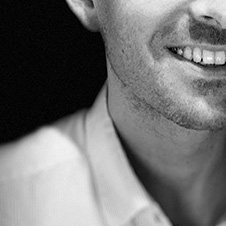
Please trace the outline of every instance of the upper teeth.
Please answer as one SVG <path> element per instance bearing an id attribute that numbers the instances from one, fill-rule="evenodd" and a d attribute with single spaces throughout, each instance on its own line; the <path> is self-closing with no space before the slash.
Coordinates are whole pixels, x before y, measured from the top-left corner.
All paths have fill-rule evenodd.
<path id="1" fill-rule="evenodd" d="M 212 64 L 221 65 L 225 64 L 226 60 L 226 56 L 224 51 L 217 51 L 215 52 L 207 50 L 201 50 L 200 48 L 196 47 L 193 49 L 190 47 L 186 47 L 184 48 L 174 48 L 178 54 L 189 60 L 192 60 L 196 62 L 196 63 L 200 63 L 204 65 Z"/>

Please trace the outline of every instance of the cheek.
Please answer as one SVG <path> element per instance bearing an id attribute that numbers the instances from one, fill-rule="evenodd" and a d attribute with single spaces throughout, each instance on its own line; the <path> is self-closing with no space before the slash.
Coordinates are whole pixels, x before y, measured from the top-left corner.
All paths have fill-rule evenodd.
<path id="1" fill-rule="evenodd" d="M 156 24 L 157 19 L 149 11 L 149 15 L 147 12 L 140 8 L 136 10 L 126 9 L 126 6 L 122 10 L 112 7 L 111 12 L 108 16 L 109 20 L 106 20 L 106 29 L 104 35 L 106 53 L 114 73 L 119 79 L 135 93 L 139 96 L 147 97 L 154 93 L 159 93 L 159 90 L 162 90 L 161 87 L 168 84 L 164 84 L 163 76 L 168 74 L 166 69 L 168 65 L 163 60 L 164 58 L 158 48 L 159 43 L 156 44 L 156 52 L 150 50 L 150 42 L 155 32 L 155 27 L 160 25 Z M 159 56 L 159 59 L 154 59 L 153 56 Z M 164 89 L 166 93 L 169 89 Z M 113 3 L 109 5 L 113 6 Z M 158 92 L 156 92 L 157 88 Z M 144 12 L 146 13 L 139 13 Z"/>
<path id="2" fill-rule="evenodd" d="M 112 38 L 113 36 L 112 37 L 107 39 L 107 56 L 109 59 L 111 63 L 115 73 L 117 76 L 124 80 L 124 83 L 127 83 L 140 77 L 144 76 L 145 72 L 144 72 L 147 67 L 144 62 L 147 57 L 145 53 L 144 46 L 144 44 L 139 42 L 139 36 L 136 35 L 135 31 L 130 30 L 123 32 L 120 33 L 120 38 Z"/>
<path id="3" fill-rule="evenodd" d="M 135 15 L 131 16 L 123 16 L 121 15 L 112 20 L 108 23 L 111 23 L 105 35 L 105 42 L 107 55 L 110 59 L 116 69 L 117 68 L 122 72 L 117 74 L 129 74 L 133 73 L 139 68 L 144 68 L 142 64 L 144 59 L 149 60 L 147 59 L 151 57 L 148 54 L 148 44 L 151 34 L 150 26 L 146 26 L 144 26 L 148 24 L 143 23 L 140 17 Z M 145 28 L 149 27 L 149 30 Z"/>

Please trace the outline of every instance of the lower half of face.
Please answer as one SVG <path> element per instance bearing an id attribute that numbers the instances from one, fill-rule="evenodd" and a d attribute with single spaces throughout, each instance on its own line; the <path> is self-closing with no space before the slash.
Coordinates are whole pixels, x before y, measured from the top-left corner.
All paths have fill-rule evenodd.
<path id="1" fill-rule="evenodd" d="M 149 114 L 148 109 L 154 109 L 166 118 L 187 129 L 202 130 L 219 130 L 226 126 L 226 70 L 220 70 L 199 65 L 174 53 L 167 48 L 169 43 L 173 39 L 164 35 L 163 32 L 165 25 L 161 24 L 156 16 L 145 17 L 129 14 L 123 15 L 122 12 L 122 17 L 115 15 L 113 23 L 108 25 L 104 35 L 107 56 L 114 73 L 129 91 L 127 94 L 130 101 L 132 99 L 141 103 L 147 107 L 139 110 L 146 109 L 145 115 Z M 160 18 L 164 19 L 164 15 Z"/>

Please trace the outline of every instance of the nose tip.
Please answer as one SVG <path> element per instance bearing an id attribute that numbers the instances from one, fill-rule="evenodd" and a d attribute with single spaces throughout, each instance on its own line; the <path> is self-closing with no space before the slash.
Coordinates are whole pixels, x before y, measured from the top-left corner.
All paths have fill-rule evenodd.
<path id="1" fill-rule="evenodd" d="M 226 29 L 226 0 L 195 0 L 197 1 L 193 1 L 190 8 L 192 14 L 195 19 L 200 21 L 204 23 L 210 24 L 217 27 L 222 29 Z"/>

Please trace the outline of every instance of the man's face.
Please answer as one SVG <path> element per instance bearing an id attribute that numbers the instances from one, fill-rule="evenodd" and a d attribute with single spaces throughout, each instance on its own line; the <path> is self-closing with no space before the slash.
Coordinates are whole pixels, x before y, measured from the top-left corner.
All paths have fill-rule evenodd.
<path id="1" fill-rule="evenodd" d="M 186 128 L 202 130 L 206 129 L 215 130 L 223 128 L 226 124 L 226 68 L 220 67 L 211 68 L 208 66 L 202 66 L 171 52 L 168 47 L 184 47 L 189 46 L 192 50 L 196 47 L 201 47 L 202 50 L 209 50 L 213 47 L 226 44 L 226 32 L 216 27 L 211 25 L 212 21 L 206 23 L 194 17 L 203 15 L 198 13 L 206 9 L 212 9 L 222 3 L 218 9 L 226 11 L 226 7 L 225 0 L 220 1 L 214 0 L 141 0 L 95 0 L 103 37 L 105 41 L 106 53 L 113 72 L 130 92 L 141 102 L 147 106 L 146 110 L 153 108 L 167 118 Z M 225 48 L 219 48 L 222 52 Z"/>

